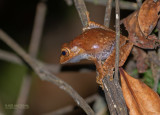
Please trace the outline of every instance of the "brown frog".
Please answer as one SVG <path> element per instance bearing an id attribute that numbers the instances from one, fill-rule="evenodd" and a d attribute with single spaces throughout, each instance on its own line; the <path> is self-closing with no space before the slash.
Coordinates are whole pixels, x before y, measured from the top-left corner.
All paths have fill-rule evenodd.
<path id="1" fill-rule="evenodd" d="M 80 35 L 68 43 L 63 44 L 61 51 L 60 62 L 61 64 L 68 63 L 74 63 L 79 61 L 83 59 L 86 59 L 91 60 L 95 63 L 98 73 L 97 79 L 97 83 L 101 85 L 102 87 L 102 80 L 105 75 L 113 76 L 113 70 L 115 66 L 115 46 L 116 42 L 115 41 L 116 33 L 112 30 L 102 25 L 98 24 L 94 22 L 90 22 L 88 26 L 89 27 L 83 28 L 84 32 Z M 119 66 L 123 66 L 132 48 L 133 44 L 129 42 L 127 37 L 120 35 L 120 47 L 119 62 Z"/>

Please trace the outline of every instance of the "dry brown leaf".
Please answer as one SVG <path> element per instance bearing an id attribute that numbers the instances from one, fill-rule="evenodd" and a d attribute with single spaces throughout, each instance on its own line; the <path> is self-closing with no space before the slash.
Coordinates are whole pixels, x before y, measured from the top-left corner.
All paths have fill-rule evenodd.
<path id="1" fill-rule="evenodd" d="M 159 17 L 158 14 L 160 10 L 160 1 L 154 2 L 150 0 L 146 0 L 143 4 L 141 8 L 130 15 L 122 21 L 124 24 L 129 34 L 128 38 L 133 42 L 133 44 L 141 48 L 146 49 L 153 49 L 160 45 L 160 41 L 157 37 L 153 35 L 149 35 L 155 27 L 157 23 Z"/>
<path id="2" fill-rule="evenodd" d="M 141 48 L 146 49 L 153 49 L 158 46 L 160 45 L 156 43 L 159 43 L 160 41 L 160 40 L 158 40 L 156 36 L 152 35 L 151 35 L 146 38 L 142 32 L 139 26 L 138 21 L 138 11 L 135 11 L 135 12 L 128 16 L 127 18 L 123 19 L 123 22 L 125 26 L 127 31 L 128 31 L 129 35 L 128 37 L 133 44 Z"/>
<path id="3" fill-rule="evenodd" d="M 160 5 L 160 1 L 158 0 L 156 1 L 158 2 L 154 2 L 154 0 L 146 0 L 142 5 L 139 11 L 138 18 L 139 25 L 141 30 L 146 37 L 150 34 L 155 27 L 157 23 L 159 17 Z"/>
<path id="4" fill-rule="evenodd" d="M 129 109 L 129 114 L 132 115 L 160 115 L 160 98 L 157 93 L 156 93 L 146 85 L 142 82 L 139 80 L 134 78 L 129 75 L 121 68 L 120 69 L 120 74 L 122 89 L 125 101 L 126 101 L 127 106 Z"/>

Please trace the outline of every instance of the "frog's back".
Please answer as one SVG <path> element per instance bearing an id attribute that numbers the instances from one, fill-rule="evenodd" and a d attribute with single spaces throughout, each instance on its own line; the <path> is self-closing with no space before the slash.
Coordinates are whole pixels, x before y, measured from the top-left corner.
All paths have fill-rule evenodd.
<path id="1" fill-rule="evenodd" d="M 116 35 L 114 31 L 107 30 L 99 28 L 95 28 L 87 30 L 77 37 L 72 41 L 70 43 L 71 46 L 75 46 L 79 47 L 83 49 L 89 54 L 91 54 L 97 57 L 103 55 L 104 58 L 108 57 L 109 54 L 113 51 L 115 44 L 115 39 Z M 122 36 L 121 35 L 121 39 L 124 39 L 119 41 L 121 45 L 124 40 L 125 42 L 126 37 Z"/>
<path id="2" fill-rule="evenodd" d="M 77 46 L 84 49 L 88 52 L 98 52 L 104 48 L 104 46 L 109 48 L 109 46 L 110 48 L 113 43 L 114 45 L 115 39 L 115 33 L 113 32 L 107 31 L 103 29 L 99 28 L 95 28 L 93 29 L 87 30 L 73 40 L 72 43 L 75 46 Z"/>
<path id="3" fill-rule="evenodd" d="M 115 39 L 116 35 L 114 31 L 110 31 L 99 28 L 93 28 L 95 29 L 90 29 L 84 32 L 72 41 L 72 45 L 77 46 L 84 49 L 89 52 L 98 52 L 102 50 L 103 49 L 109 50 L 115 43 Z M 121 36 L 122 39 L 126 39 L 124 36 Z M 124 41 L 126 40 L 122 40 Z M 123 37 L 125 38 L 122 38 Z"/>

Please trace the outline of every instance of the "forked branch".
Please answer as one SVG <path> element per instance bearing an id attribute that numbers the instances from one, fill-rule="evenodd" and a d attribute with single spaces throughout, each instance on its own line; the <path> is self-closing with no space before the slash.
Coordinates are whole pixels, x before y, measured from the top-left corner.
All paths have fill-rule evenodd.
<path id="1" fill-rule="evenodd" d="M 65 82 L 59 78 L 47 71 L 47 69 L 42 65 L 44 64 L 42 64 L 35 59 L 34 59 L 27 54 L 17 43 L 2 30 L 0 30 L 0 39 L 4 42 L 11 48 L 20 56 L 21 56 L 23 60 L 24 58 L 24 60 L 34 71 L 42 80 L 45 80 L 51 82 L 56 85 L 60 88 L 62 89 L 70 95 L 74 100 L 77 104 L 78 105 L 89 115 L 94 115 L 94 112 L 93 111 L 80 95 L 69 85 Z"/>

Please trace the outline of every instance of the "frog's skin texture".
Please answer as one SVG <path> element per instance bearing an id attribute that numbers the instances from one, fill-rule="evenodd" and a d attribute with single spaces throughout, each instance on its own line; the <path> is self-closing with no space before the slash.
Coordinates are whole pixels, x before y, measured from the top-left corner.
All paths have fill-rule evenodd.
<path id="1" fill-rule="evenodd" d="M 91 60 L 95 63 L 98 73 L 97 79 L 97 83 L 101 85 L 102 87 L 102 80 L 105 75 L 113 76 L 113 71 L 115 64 L 115 40 L 116 34 L 113 30 L 109 29 L 104 26 L 90 22 L 90 26 L 83 29 L 84 31 L 83 33 L 68 43 L 65 43 L 62 47 L 61 52 L 62 50 L 62 53 L 60 57 L 60 62 L 61 64 L 68 63 L 74 63 L 79 61 L 83 59 L 86 59 Z M 127 37 L 121 35 L 120 38 L 120 47 L 119 62 L 119 66 L 123 66 L 132 48 L 133 44 L 128 42 L 128 38 L 125 38 Z"/>

